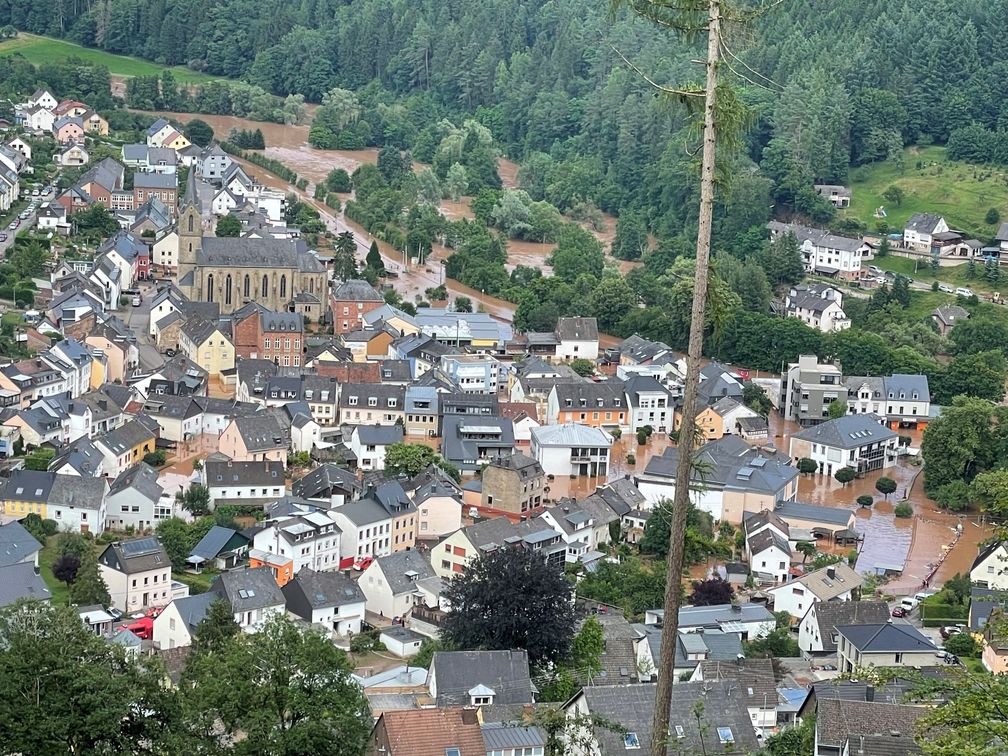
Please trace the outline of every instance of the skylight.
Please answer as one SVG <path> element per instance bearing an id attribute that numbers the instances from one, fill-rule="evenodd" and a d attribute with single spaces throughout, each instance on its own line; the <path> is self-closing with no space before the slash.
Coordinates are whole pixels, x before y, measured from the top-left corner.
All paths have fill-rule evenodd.
<path id="1" fill-rule="evenodd" d="M 734 737 L 730 727 L 718 727 L 717 731 L 720 742 L 724 744 L 734 743 Z"/>
<path id="2" fill-rule="evenodd" d="M 624 737 L 625 750 L 640 750 L 640 744 L 638 736 L 635 732 L 627 732 Z"/>

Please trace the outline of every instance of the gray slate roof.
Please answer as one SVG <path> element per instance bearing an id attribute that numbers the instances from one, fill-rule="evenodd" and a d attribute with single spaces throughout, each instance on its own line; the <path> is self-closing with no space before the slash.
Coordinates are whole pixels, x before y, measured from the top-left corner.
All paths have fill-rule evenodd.
<path id="1" fill-rule="evenodd" d="M 845 637 L 857 649 L 863 653 L 912 652 L 925 652 L 937 650 L 935 644 L 908 623 L 887 622 L 872 624 L 836 625 L 836 632 Z"/>
<path id="2" fill-rule="evenodd" d="M 845 450 L 854 449 L 871 444 L 887 441 L 899 435 L 881 423 L 881 419 L 878 415 L 867 413 L 847 415 L 812 426 L 794 434 L 794 438 Z"/>
<path id="3" fill-rule="evenodd" d="M 230 540 L 239 534 L 235 529 L 214 525 L 193 548 L 190 553 L 190 557 L 199 557 L 206 562 L 218 557 L 225 548 Z"/>
<path id="4" fill-rule="evenodd" d="M 210 591 L 227 600 L 235 613 L 285 605 L 284 596 L 268 568 L 246 568 L 227 571 L 218 575 L 211 587 Z"/>
<path id="5" fill-rule="evenodd" d="M 361 444 L 367 445 L 386 446 L 397 443 L 401 443 L 404 437 L 402 425 L 395 424 L 390 426 L 370 425 L 361 425 L 356 427 L 356 432 L 359 438 Z"/>
<path id="6" fill-rule="evenodd" d="M 824 653 L 836 652 L 837 644 L 833 637 L 836 626 L 886 623 L 890 615 L 888 607 L 884 601 L 847 601 L 845 602 L 818 602 L 814 604 L 819 633 Z"/>
<path id="7" fill-rule="evenodd" d="M 305 619 L 310 621 L 312 610 L 366 602 L 366 598 L 356 582 L 340 571 L 317 572 L 309 568 L 302 568 L 293 579 L 283 586 L 282 591 L 286 601 L 288 610 Z"/>
<path id="8" fill-rule="evenodd" d="M 197 264 L 202 266 L 219 267 L 241 267 L 293 268 L 303 272 L 324 272 L 324 268 L 317 258 L 309 253 L 304 240 L 238 237 L 204 237 L 197 253 Z"/>
<path id="9" fill-rule="evenodd" d="M 469 690 L 481 684 L 495 690 L 494 703 L 531 703 L 533 699 L 533 687 L 529 672 L 528 655 L 524 650 L 435 652 L 431 662 L 428 680 L 433 676 L 436 680 L 438 707 L 465 705 L 470 703 Z"/>
<path id="10" fill-rule="evenodd" d="M 333 292 L 332 297 L 335 301 L 357 301 L 384 302 L 383 297 L 366 281 L 358 279 L 350 279 L 337 286 Z"/>
<path id="11" fill-rule="evenodd" d="M 429 560 L 415 550 L 405 550 L 381 557 L 376 560 L 378 567 L 384 575 L 394 595 L 411 592 L 417 581 L 435 577 L 434 571 Z M 412 572 L 418 573 L 415 580 L 405 573 Z"/>
<path id="12" fill-rule="evenodd" d="M 840 746 L 850 737 L 860 734 L 872 735 L 883 734 L 892 737 L 891 733 L 912 734 L 917 721 L 929 711 L 926 707 L 884 703 L 877 701 L 870 702 L 832 699 L 817 700 L 816 726 L 817 740 L 821 746 Z M 856 747 L 851 751 L 856 753 Z"/>
<path id="13" fill-rule="evenodd" d="M 36 574 L 33 562 L 22 562 L 0 566 L 0 607 L 8 606 L 22 599 L 28 599 L 47 602 L 51 599 L 51 593 L 40 575 Z"/>
<path id="14" fill-rule="evenodd" d="M 67 475 L 57 475 L 50 492 L 49 504 L 67 507 L 97 511 L 101 508 L 107 489 L 107 484 L 104 478 L 86 477 Z"/>

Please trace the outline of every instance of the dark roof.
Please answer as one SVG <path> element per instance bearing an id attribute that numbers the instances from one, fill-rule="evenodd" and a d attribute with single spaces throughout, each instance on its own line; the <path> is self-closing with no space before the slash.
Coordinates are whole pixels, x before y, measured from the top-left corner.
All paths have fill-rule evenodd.
<path id="1" fill-rule="evenodd" d="M 156 470 L 144 462 L 141 462 L 124 470 L 113 483 L 109 492 L 109 496 L 120 493 L 131 488 L 139 492 L 149 500 L 155 502 L 159 500 L 164 490 L 158 482 L 158 474 Z"/>
<path id="2" fill-rule="evenodd" d="M 599 657 L 601 670 L 592 680 L 593 685 L 623 685 L 638 681 L 636 650 L 635 643 L 639 637 L 638 633 L 620 613 L 598 614 L 595 619 L 602 625 L 604 643 L 603 650 Z"/>
<path id="3" fill-rule="evenodd" d="M 107 546 L 99 557 L 99 563 L 124 574 L 133 574 L 163 567 L 170 567 L 170 560 L 164 548 L 156 537 L 144 537 L 127 541 L 115 542 Z"/>
<path id="4" fill-rule="evenodd" d="M 258 414 L 238 417 L 234 421 L 248 451 L 253 452 L 263 452 L 279 448 L 284 449 L 289 445 L 289 429 L 283 427 L 275 415 L 266 412 Z"/>
<path id="5" fill-rule="evenodd" d="M 834 636 L 835 628 L 839 625 L 879 624 L 887 622 L 889 618 L 889 609 L 885 602 L 879 601 L 847 601 L 843 602 L 817 602 L 813 604 L 824 653 L 836 652 L 837 644 Z"/>
<path id="6" fill-rule="evenodd" d="M 598 341 L 598 333 L 597 319 L 593 317 L 560 317 L 557 322 L 556 331 L 557 336 L 563 341 Z"/>
<path id="7" fill-rule="evenodd" d="M 883 622 L 870 624 L 836 625 L 837 633 L 844 636 L 854 647 L 863 653 L 912 652 L 924 652 L 937 650 L 935 644 L 908 623 Z"/>
<path id="8" fill-rule="evenodd" d="M 207 485 L 211 487 L 237 486 L 285 486 L 284 464 L 280 462 L 268 461 L 216 461 L 206 460 L 205 465 L 205 473 Z"/>
<path id="9" fill-rule="evenodd" d="M 861 734 L 869 735 L 884 734 L 893 737 L 892 733 L 912 735 L 917 721 L 930 711 L 924 707 L 885 703 L 876 700 L 872 702 L 818 698 L 817 703 L 816 724 L 817 740 L 820 745 L 840 746 L 850 737 Z"/>
<path id="10" fill-rule="evenodd" d="M 772 528 L 765 528 L 747 539 L 750 552 L 755 556 L 772 547 L 775 547 L 787 554 L 791 553 L 790 545 L 787 538 L 782 535 Z"/>
<path id="11" fill-rule="evenodd" d="M 98 439 L 117 456 L 139 445 L 155 436 L 144 424 L 137 420 L 131 420 L 125 424 L 105 434 Z"/>
<path id="12" fill-rule="evenodd" d="M 429 558 L 414 550 L 407 550 L 380 557 L 376 560 L 378 567 L 384 575 L 394 596 L 411 591 L 418 580 L 436 577 Z M 415 577 L 406 573 L 416 573 Z"/>
<path id="13" fill-rule="evenodd" d="M 489 466 L 504 469 L 515 471 L 521 480 L 527 480 L 531 478 L 544 476 L 544 472 L 539 462 L 535 459 L 521 452 L 515 452 L 509 455 L 495 457 L 489 462 Z"/>
<path id="14" fill-rule="evenodd" d="M 265 567 L 255 568 L 244 567 L 240 569 L 227 571 L 218 575 L 211 586 L 210 591 L 227 600 L 235 613 L 285 605 L 284 597 L 272 574 L 271 570 Z"/>
<path id="15" fill-rule="evenodd" d="M 190 553 L 190 558 L 196 557 L 201 561 L 210 561 L 220 556 L 223 551 L 236 549 L 249 544 L 249 540 L 234 529 L 214 525 L 193 548 Z"/>
<path id="16" fill-rule="evenodd" d="M 907 229 L 925 233 L 933 232 L 942 220 L 942 216 L 932 213 L 913 213 L 904 226 Z"/>
<path id="17" fill-rule="evenodd" d="M 304 240 L 242 237 L 203 237 L 200 248 L 197 252 L 197 265 L 221 268 L 240 267 L 294 268 L 303 272 L 324 272 L 324 268 L 317 258 L 309 253 Z"/>
<path id="18" fill-rule="evenodd" d="M 523 650 L 496 650 L 491 651 L 468 651 L 436 652 L 431 660 L 428 679 L 432 677 L 436 680 L 437 703 L 439 707 L 455 705 L 468 705 L 470 701 L 468 691 L 481 684 L 495 691 L 493 703 L 533 703 L 533 687 L 529 671 L 528 654 Z"/>
<path id="19" fill-rule="evenodd" d="M 344 495 L 351 494 L 360 490 L 360 485 L 353 473 L 334 464 L 326 463 L 313 470 L 294 482 L 292 486 L 292 493 L 296 496 L 309 499 L 318 498 L 329 499 L 336 492 Z"/>
<path id="20" fill-rule="evenodd" d="M 33 561 L 29 561 L 0 566 L 0 607 L 8 606 L 22 599 L 28 599 L 47 602 L 51 599 L 51 593 L 41 576 L 36 573 Z"/>
<path id="21" fill-rule="evenodd" d="M 701 679 L 705 681 L 720 681 L 737 683 L 736 695 L 746 702 L 746 707 L 757 707 L 765 702 L 769 708 L 775 707 L 777 700 L 777 687 L 772 658 L 746 658 L 728 661 L 718 660 L 701 662 Z"/>
<path id="22" fill-rule="evenodd" d="M 42 544 L 17 521 L 0 526 L 0 567 L 4 567 L 29 560 L 42 548 Z"/>
<path id="23" fill-rule="evenodd" d="M 222 598 L 215 593 L 208 592 L 175 599 L 173 602 L 180 614 L 183 621 L 188 627 L 191 634 L 205 618 L 211 604 Z"/>
<path id="24" fill-rule="evenodd" d="M 734 682 L 686 682 L 673 685 L 669 724 L 671 737 L 667 753 L 710 753 L 747 754 L 756 752 L 759 748 L 748 712 Z M 619 728 L 595 726 L 594 735 L 604 754 L 625 753 L 630 738 L 639 745 L 640 753 L 650 753 L 656 686 L 652 684 L 633 684 L 624 686 L 587 686 L 581 694 L 590 714 L 607 722 L 619 723 Z M 692 712 L 700 701 L 703 706 L 703 730 Z M 718 733 L 722 727 L 730 731 L 730 742 L 721 742 Z M 682 738 L 678 737 L 678 728 L 682 729 Z"/>
<path id="25" fill-rule="evenodd" d="M 23 501 L 43 503 L 47 501 L 56 477 L 54 473 L 21 469 L 12 472 L 3 489 L 3 498 L 8 501 Z"/>
<path id="26" fill-rule="evenodd" d="M 356 603 L 366 603 L 366 598 L 356 582 L 340 571 L 317 572 L 309 568 L 302 568 L 294 578 L 282 587 L 288 610 L 310 622 L 313 609 L 336 607 Z"/>
<path id="27" fill-rule="evenodd" d="M 332 296 L 334 301 L 357 301 L 384 302 L 382 295 L 370 284 L 366 281 L 358 279 L 351 279 L 342 283 L 334 289 Z"/>
<path id="28" fill-rule="evenodd" d="M 58 506 L 94 510 L 100 510 L 107 491 L 107 483 L 104 478 L 100 478 L 69 475 L 56 475 L 49 497 L 49 504 Z"/>
<path id="29" fill-rule="evenodd" d="M 367 445 L 386 446 L 402 442 L 404 437 L 403 428 L 400 424 L 390 425 L 391 426 L 371 425 L 364 425 L 356 426 L 355 431 L 361 444 Z"/>

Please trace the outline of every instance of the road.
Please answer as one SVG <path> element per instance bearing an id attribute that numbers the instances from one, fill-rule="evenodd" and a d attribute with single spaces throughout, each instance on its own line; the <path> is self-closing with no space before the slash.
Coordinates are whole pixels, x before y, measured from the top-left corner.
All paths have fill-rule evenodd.
<path id="1" fill-rule="evenodd" d="M 155 345 L 149 333 L 152 300 L 157 291 L 154 283 L 144 283 L 139 286 L 142 296 L 142 302 L 140 306 L 134 307 L 128 305 L 122 310 L 121 317 L 123 321 L 133 332 L 136 336 L 141 370 L 145 372 L 155 370 L 164 364 L 164 359 Z"/>

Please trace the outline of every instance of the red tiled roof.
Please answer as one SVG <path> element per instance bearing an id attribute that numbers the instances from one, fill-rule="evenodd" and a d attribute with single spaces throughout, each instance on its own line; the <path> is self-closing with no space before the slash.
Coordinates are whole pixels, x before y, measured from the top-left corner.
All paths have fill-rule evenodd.
<path id="1" fill-rule="evenodd" d="M 499 411 L 501 416 L 516 421 L 520 420 L 526 416 L 538 422 L 538 415 L 537 404 L 530 402 L 499 402 Z"/>
<path id="2" fill-rule="evenodd" d="M 447 748 L 458 748 L 461 756 L 485 756 L 486 749 L 475 710 L 472 711 L 472 724 L 463 723 L 463 708 L 438 708 L 384 712 L 382 718 L 389 744 L 389 756 L 444 756 Z"/>

